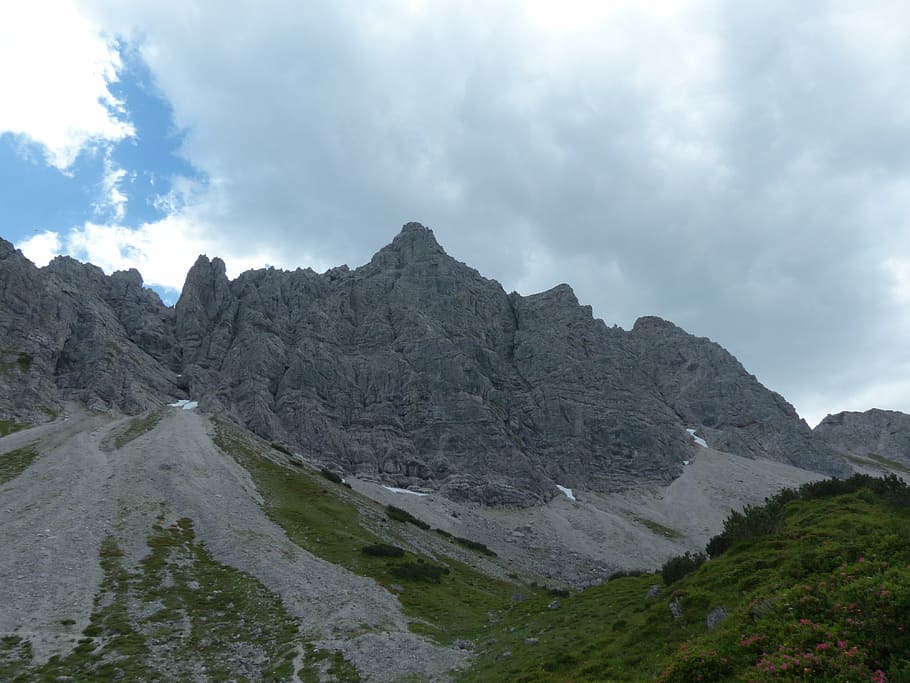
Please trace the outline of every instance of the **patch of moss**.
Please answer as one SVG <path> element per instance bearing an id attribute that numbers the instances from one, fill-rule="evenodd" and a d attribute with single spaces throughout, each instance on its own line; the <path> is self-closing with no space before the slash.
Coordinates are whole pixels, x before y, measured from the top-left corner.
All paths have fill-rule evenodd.
<path id="1" fill-rule="evenodd" d="M 35 445 L 33 444 L 0 455 L 0 484 L 7 482 L 18 476 L 23 472 L 39 457 L 39 453 Z"/>

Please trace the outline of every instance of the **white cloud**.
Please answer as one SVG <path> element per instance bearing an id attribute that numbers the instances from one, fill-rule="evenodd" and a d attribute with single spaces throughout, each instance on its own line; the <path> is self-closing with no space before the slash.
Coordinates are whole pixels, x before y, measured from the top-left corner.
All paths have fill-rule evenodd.
<path id="1" fill-rule="evenodd" d="M 134 132 L 118 111 L 120 105 L 107 88 L 115 79 L 120 62 L 117 50 L 77 9 L 70 0 L 30 0 L 26 2 L 0 2 L 0 93 L 4 102 L 0 109 L 0 132 L 20 136 L 43 146 L 47 162 L 61 170 L 67 169 L 85 146 L 93 143 L 120 140 Z"/>
<path id="2" fill-rule="evenodd" d="M 182 288 L 187 272 L 201 253 L 220 257 L 225 261 L 228 276 L 232 278 L 247 270 L 263 267 L 267 264 L 279 267 L 293 268 L 297 265 L 288 263 L 284 254 L 270 245 L 257 243 L 252 240 L 240 248 L 234 243 L 226 242 L 194 221 L 190 215 L 172 215 L 161 220 L 132 228 L 114 224 L 99 224 L 88 222 L 82 226 L 73 228 L 62 234 L 49 231 L 34 236 L 15 245 L 37 266 L 42 267 L 56 256 L 66 254 L 98 266 L 108 274 L 118 270 L 139 269 L 145 285 L 159 287 L 179 293 Z M 321 260 L 314 254 L 311 260 L 313 267 L 324 270 L 334 265 Z"/>
<path id="3" fill-rule="evenodd" d="M 89 101 L 101 118 L 74 127 L 111 140 L 124 133 L 103 103 L 117 64 L 109 44 L 90 28 L 134 38 L 186 136 L 182 153 L 211 180 L 205 187 L 185 183 L 158 199 L 169 218 L 133 231 L 117 226 L 118 178 L 109 176 L 113 226 L 87 225 L 60 239 L 107 269 L 138 266 L 149 282 L 178 287 L 196 252 L 222 255 L 234 269 L 268 262 L 289 267 L 364 263 L 407 219 L 428 222 L 451 254 L 524 294 L 567 280 L 606 322 L 629 326 L 638 314 L 659 314 L 722 343 L 762 380 L 789 398 L 806 414 L 838 410 L 847 396 L 886 395 L 895 407 L 910 411 L 910 399 L 889 385 L 889 372 L 906 356 L 893 321 L 906 321 L 907 210 L 910 205 L 910 82 L 908 76 L 910 5 L 894 0 L 859 3 L 839 0 L 823 7 L 776 0 L 587 3 L 582 0 L 484 3 L 406 1 L 298 3 L 198 0 L 181 4 L 79 0 L 89 19 L 70 22 L 85 44 L 71 48 Z M 74 149 L 43 134 L 51 149 Z"/>
<path id="4" fill-rule="evenodd" d="M 52 231 L 46 231 L 19 242 L 15 246 L 30 260 L 37 266 L 42 267 L 46 265 L 55 257 L 63 253 L 61 240 L 58 232 Z"/>
<path id="5" fill-rule="evenodd" d="M 127 176 L 126 170 L 120 167 L 113 161 L 109 152 L 105 155 L 104 164 L 104 170 L 100 186 L 100 199 L 95 204 L 95 215 L 109 217 L 113 223 L 122 222 L 125 216 L 129 197 L 121 190 L 121 183 Z"/>

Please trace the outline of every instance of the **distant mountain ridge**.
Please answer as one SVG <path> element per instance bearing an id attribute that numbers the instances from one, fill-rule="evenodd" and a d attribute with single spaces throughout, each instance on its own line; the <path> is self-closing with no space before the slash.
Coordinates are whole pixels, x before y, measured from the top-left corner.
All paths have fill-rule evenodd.
<path id="1" fill-rule="evenodd" d="M 843 412 L 826 416 L 814 430 L 818 437 L 839 453 L 862 457 L 867 456 L 880 456 L 898 463 L 906 468 L 910 468 L 910 415 L 896 411 L 876 409 L 871 409 L 864 412 Z"/>
<path id="2" fill-rule="evenodd" d="M 436 489 L 453 498 L 499 505 L 529 505 L 558 495 L 556 485 L 604 491 L 672 480 L 698 449 L 686 429 L 695 429 L 714 447 L 750 457 L 766 457 L 828 474 L 847 474 L 846 463 L 800 419 L 785 399 L 765 388 L 720 346 L 657 318 L 641 318 L 629 332 L 594 319 L 590 307 L 580 305 L 568 284 L 529 297 L 506 293 L 499 284 L 447 255 L 428 228 L 411 222 L 367 264 L 354 270 L 342 266 L 319 275 L 311 270 L 254 269 L 229 282 L 222 260 L 200 256 L 189 272 L 179 302 L 171 309 L 145 288 L 136 270 L 105 276 L 100 269 L 62 256 L 39 270 L 4 240 L 0 249 L 0 418 L 37 423 L 60 411 L 65 400 L 76 400 L 96 409 L 137 413 L 178 398 L 198 399 L 203 409 L 221 412 L 263 436 L 332 468 L 377 478 L 391 484 Z"/>

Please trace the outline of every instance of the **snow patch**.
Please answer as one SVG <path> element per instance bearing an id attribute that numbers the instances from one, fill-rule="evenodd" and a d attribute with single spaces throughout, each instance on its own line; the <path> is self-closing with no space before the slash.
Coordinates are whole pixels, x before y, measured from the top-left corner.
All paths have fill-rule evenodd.
<path id="1" fill-rule="evenodd" d="M 687 428 L 686 430 L 693 438 L 696 444 L 704 448 L 708 448 L 707 442 L 702 438 L 696 435 L 696 430 L 692 428 Z"/>
<path id="2" fill-rule="evenodd" d="M 426 496 L 430 494 L 400 488 L 383 485 L 382 487 L 387 490 L 396 493 L 409 494 L 417 496 Z"/>
<path id="3" fill-rule="evenodd" d="M 184 399 L 183 399 L 167 405 L 171 407 L 179 408 L 185 410 L 190 410 L 194 409 L 198 407 L 198 402 Z"/>
<path id="4" fill-rule="evenodd" d="M 572 489 L 557 484 L 556 487 L 568 498 L 573 501 L 577 500 L 575 497 Z"/>

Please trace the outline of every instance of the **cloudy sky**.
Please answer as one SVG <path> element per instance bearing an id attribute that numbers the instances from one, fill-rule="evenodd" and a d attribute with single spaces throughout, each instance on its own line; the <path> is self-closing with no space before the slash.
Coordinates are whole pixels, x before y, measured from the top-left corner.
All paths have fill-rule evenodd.
<path id="1" fill-rule="evenodd" d="M 473 3 L 424 0 L 298 2 L 191 0 L 34 0 L 0 4 L 0 233 L 39 265 L 64 252 L 111 270 L 136 266 L 168 303 L 176 299 L 186 271 L 199 253 L 223 256 L 232 276 L 250 267 L 360 266 L 410 219 L 429 225 L 450 254 L 525 295 L 565 282 L 608 323 L 629 328 L 639 315 L 656 314 L 721 343 L 766 385 L 786 396 L 812 425 L 829 412 L 878 407 L 910 411 L 910 7 L 906 0 L 736 0 L 534 0 Z"/>

